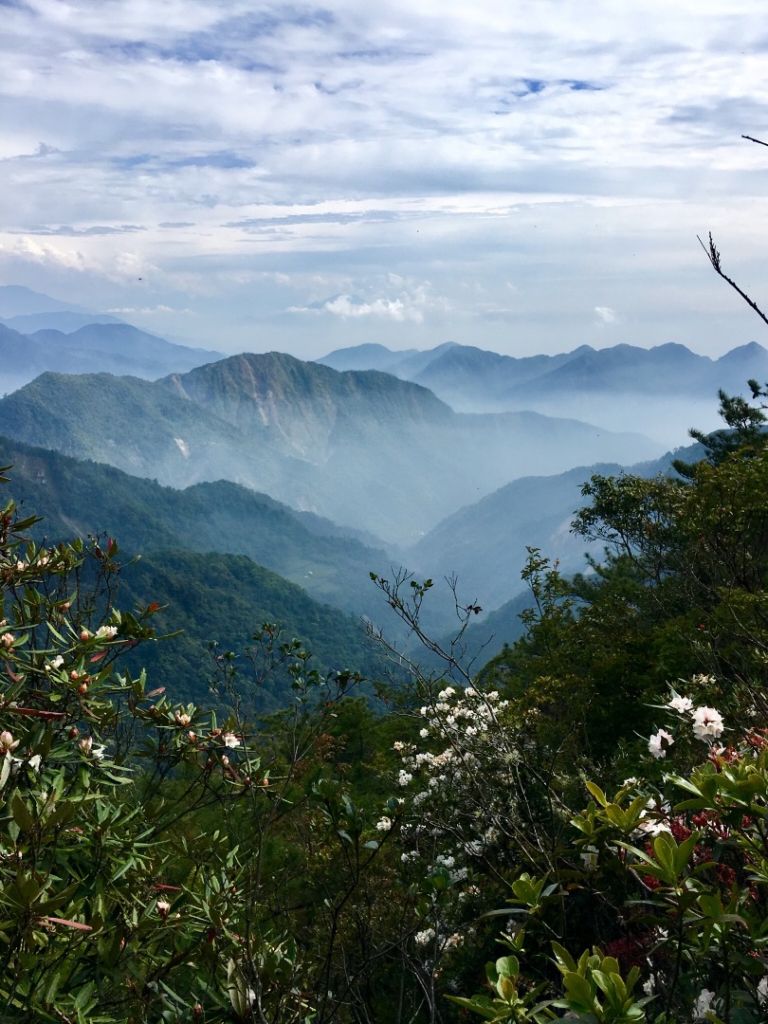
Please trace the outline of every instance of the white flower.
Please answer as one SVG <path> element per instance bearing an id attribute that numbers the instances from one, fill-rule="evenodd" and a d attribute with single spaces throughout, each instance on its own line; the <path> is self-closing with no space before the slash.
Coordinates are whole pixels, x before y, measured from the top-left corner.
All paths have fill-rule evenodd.
<path id="1" fill-rule="evenodd" d="M 438 701 L 444 701 L 455 694 L 455 689 L 449 686 L 443 690 L 438 693 Z"/>
<path id="2" fill-rule="evenodd" d="M 656 977 L 652 973 L 644 983 L 643 982 L 642 988 L 646 996 L 652 996 L 655 994 L 656 986 Z"/>
<path id="3" fill-rule="evenodd" d="M 693 730 L 696 737 L 704 741 L 719 738 L 724 730 L 724 725 L 722 717 L 716 709 L 704 706 L 705 707 L 697 707 L 693 712 Z"/>
<path id="4" fill-rule="evenodd" d="M 392 826 L 392 821 L 388 816 L 384 816 L 377 822 L 375 827 L 379 831 L 383 832 L 387 832 L 391 830 Z"/>
<path id="5" fill-rule="evenodd" d="M 12 633 L 8 632 L 4 632 L 0 638 L 0 644 L 7 649 L 10 649 L 13 645 L 15 639 Z"/>
<path id="6" fill-rule="evenodd" d="M 597 868 L 598 862 L 598 851 L 596 847 L 589 845 L 584 848 L 580 855 L 580 856 L 584 869 L 588 871 L 593 871 Z"/>
<path id="7" fill-rule="evenodd" d="M 674 743 L 674 739 L 670 733 L 663 729 L 659 729 L 657 733 L 651 736 L 648 742 L 648 749 L 654 758 L 659 759 L 666 757 L 667 749 Z"/>
<path id="8" fill-rule="evenodd" d="M 98 628 L 95 635 L 99 638 L 111 640 L 117 635 L 118 629 L 116 626 L 108 625 L 103 625 Z"/>
<path id="9" fill-rule="evenodd" d="M 693 1017 L 694 1021 L 705 1021 L 709 1019 L 708 1014 L 714 1010 L 715 993 L 705 988 L 701 991 L 694 1004 L 693 1009 Z"/>
<path id="10" fill-rule="evenodd" d="M 650 836 L 656 836 L 663 832 L 668 832 L 669 829 L 666 823 L 658 819 L 646 818 L 639 823 L 637 831 Z"/>
<path id="11" fill-rule="evenodd" d="M 768 975 L 764 975 L 758 984 L 757 989 L 757 995 L 759 1004 L 762 1006 L 768 1005 Z"/>
<path id="12" fill-rule="evenodd" d="M 186 713 L 181 713 L 177 711 L 174 715 L 174 719 L 177 724 L 182 727 L 185 727 L 189 725 L 191 721 L 191 716 Z"/>
<path id="13" fill-rule="evenodd" d="M 417 945 L 424 946 L 428 944 L 434 939 L 435 935 L 434 929 L 428 928 L 418 932 L 414 935 L 414 939 Z"/>
<path id="14" fill-rule="evenodd" d="M 46 671 L 54 671 L 59 669 L 64 663 L 64 659 L 62 655 L 57 655 L 50 661 L 45 664 Z"/>
<path id="15" fill-rule="evenodd" d="M 393 744 L 393 749 L 397 752 L 402 752 L 405 748 L 405 744 L 401 741 L 395 741 Z"/>
<path id="16" fill-rule="evenodd" d="M 668 708 L 681 714 L 684 714 L 691 711 L 693 707 L 693 703 L 690 698 L 677 695 L 667 703 Z"/>
<path id="17" fill-rule="evenodd" d="M 239 747 L 241 745 L 241 741 L 233 732 L 227 732 L 222 735 L 222 741 L 225 747 L 232 749 Z"/>
<path id="18" fill-rule="evenodd" d="M 716 683 L 716 679 L 714 676 L 705 674 L 694 674 L 691 679 L 691 684 L 698 686 L 712 685 Z"/>
<path id="19" fill-rule="evenodd" d="M 87 736 L 82 738 L 78 742 L 78 746 L 80 750 L 84 755 L 89 757 L 94 760 L 103 760 L 107 748 L 103 745 L 94 745 L 92 736 Z"/>
<path id="20" fill-rule="evenodd" d="M 413 778 L 412 774 L 409 773 L 402 769 L 398 773 L 398 783 L 401 787 L 405 787 L 411 782 Z"/>
<path id="21" fill-rule="evenodd" d="M 419 733 L 419 735 L 422 739 L 426 739 L 429 735 L 429 730 L 426 728 L 422 728 Z"/>
<path id="22" fill-rule="evenodd" d="M 9 754 L 19 746 L 19 740 L 14 740 L 12 733 L 7 730 L 3 730 L 0 734 L 0 754 Z"/>
<path id="23" fill-rule="evenodd" d="M 163 899 L 156 900 L 156 908 L 159 915 L 163 918 L 167 917 L 171 905 L 168 901 Z"/>

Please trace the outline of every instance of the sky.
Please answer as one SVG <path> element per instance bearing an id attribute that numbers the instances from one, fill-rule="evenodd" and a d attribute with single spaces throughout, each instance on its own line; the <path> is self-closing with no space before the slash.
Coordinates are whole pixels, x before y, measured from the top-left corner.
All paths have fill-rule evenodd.
<path id="1" fill-rule="evenodd" d="M 766 328 L 710 269 L 696 236 L 713 231 L 727 272 L 768 307 L 768 150 L 739 136 L 768 137 L 768 27 L 764 4 L 750 0 L 636 0 L 402 0 L 260 3 L 238 0 L 0 0 L 0 283 L 25 285 L 94 310 L 110 312 L 165 337 L 226 352 L 284 350 L 309 359 L 343 346 L 376 341 L 394 348 L 427 347 L 451 340 L 517 355 L 626 343 L 648 346 L 674 341 L 713 356 L 752 339 L 768 343 Z"/>

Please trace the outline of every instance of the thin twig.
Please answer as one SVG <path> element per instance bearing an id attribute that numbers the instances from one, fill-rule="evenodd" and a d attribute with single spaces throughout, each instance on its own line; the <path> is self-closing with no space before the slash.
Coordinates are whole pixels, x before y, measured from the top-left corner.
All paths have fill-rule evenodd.
<path id="1" fill-rule="evenodd" d="M 751 136 L 742 134 L 741 138 L 764 146 L 768 146 L 768 142 L 755 138 Z"/>
<path id="2" fill-rule="evenodd" d="M 757 314 L 768 326 L 768 317 L 762 311 L 758 305 L 722 270 L 720 253 L 715 245 L 710 231 L 708 237 L 709 244 L 708 246 L 702 241 L 701 237 L 697 235 L 698 240 L 707 257 L 716 273 L 732 287 L 741 297 Z"/>

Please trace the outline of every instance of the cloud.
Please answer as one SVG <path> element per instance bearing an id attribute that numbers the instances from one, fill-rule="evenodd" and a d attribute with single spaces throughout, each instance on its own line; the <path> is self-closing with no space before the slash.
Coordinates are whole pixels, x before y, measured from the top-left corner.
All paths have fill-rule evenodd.
<path id="1" fill-rule="evenodd" d="M 390 320 L 400 323 L 407 321 L 418 323 L 423 322 L 423 311 L 406 303 L 403 299 L 378 298 L 371 301 L 363 301 L 347 294 L 340 294 L 323 302 L 305 306 L 290 306 L 285 312 L 303 314 L 318 314 L 325 313 L 345 319 L 371 317 Z"/>
<path id="2" fill-rule="evenodd" d="M 167 315 L 194 315 L 193 310 L 187 308 L 183 309 L 162 305 L 148 307 L 114 307 L 106 310 L 107 313 L 115 316 L 126 315 L 140 316 Z"/>
<path id="3" fill-rule="evenodd" d="M 616 311 L 610 307 L 606 306 L 595 306 L 594 311 L 599 321 L 605 324 L 612 324 L 616 322 L 617 318 Z"/>
<path id="4" fill-rule="evenodd" d="M 375 293 L 376 283 L 372 282 L 370 286 L 371 294 L 364 297 L 347 293 L 341 293 L 314 302 L 308 305 L 289 307 L 286 312 L 291 313 L 321 315 L 325 314 L 345 320 L 370 318 L 397 323 L 407 323 L 422 324 L 429 315 L 445 313 L 451 308 L 448 300 L 434 293 L 430 283 L 406 279 L 396 274 L 388 274 L 385 284 L 391 289 L 397 289 L 396 294 L 383 295 Z"/>
<path id="5" fill-rule="evenodd" d="M 755 0 L 649 0 L 639 7 L 598 0 L 589 8 L 556 0 L 424 0 L 299 2 L 218 0 L 30 0 L 1 6 L 0 89 L 5 128 L 0 143 L 0 220 L 17 234 L 2 233 L 3 273 L 45 288 L 47 275 L 63 275 L 86 306 L 155 309 L 187 309 L 188 302 L 225 342 L 246 322 L 271 323 L 279 345 L 309 346 L 318 322 L 309 315 L 284 317 L 286 308 L 324 316 L 324 328 L 350 332 L 372 322 L 386 339 L 407 328 L 460 333 L 465 341 L 556 350 L 617 320 L 613 307 L 584 308 L 585 288 L 612 297 L 629 341 L 652 344 L 686 328 L 700 342 L 723 347 L 733 304 L 708 281 L 695 248 L 695 233 L 720 227 L 748 276 L 760 281 L 765 157 L 737 137 L 766 122 L 764 5 Z M 471 294 L 475 283 L 486 289 L 482 305 Z M 386 276 L 393 270 L 410 283 L 396 286 Z M 423 298 L 412 282 L 433 282 Z M 139 277 L 151 296 L 133 295 Z M 514 309 L 504 282 L 516 282 Z"/>
<path id="6" fill-rule="evenodd" d="M 122 225 L 96 225 L 85 228 L 80 228 L 68 225 L 52 226 L 44 226 L 31 228 L 15 229 L 10 233 L 40 236 L 89 237 L 97 236 L 129 234 L 145 231 L 147 227 L 140 225 L 124 224 Z"/>
<path id="7" fill-rule="evenodd" d="M 423 320 L 423 310 L 409 304 L 401 298 L 394 299 L 378 298 L 369 302 L 358 302 L 348 295 L 341 295 L 324 303 L 322 308 L 327 312 L 344 318 L 373 317 L 390 319 L 400 323 L 409 320 L 419 323 Z"/>

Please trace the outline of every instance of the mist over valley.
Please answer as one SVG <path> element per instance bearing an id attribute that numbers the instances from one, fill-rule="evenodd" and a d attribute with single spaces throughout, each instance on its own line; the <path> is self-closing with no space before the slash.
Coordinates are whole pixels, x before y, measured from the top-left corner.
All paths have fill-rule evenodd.
<path id="1" fill-rule="evenodd" d="M 516 358 L 448 341 L 431 349 L 395 351 L 377 343 L 352 346 L 310 363 L 281 352 L 225 354 L 167 343 L 107 314 L 94 314 L 27 289 L 0 288 L 2 371 L 7 392 L 0 402 L 3 460 L 14 466 L 12 493 L 45 513 L 48 533 L 117 534 L 129 550 L 217 551 L 245 556 L 361 622 L 360 629 L 383 629 L 413 652 L 408 634 L 369 579 L 369 572 L 392 577 L 405 570 L 437 582 L 422 612 L 425 627 L 445 636 L 456 624 L 455 599 L 478 606 L 470 637 L 476 649 L 490 652 L 517 634 L 519 621 L 508 609 L 524 602 L 520 577 L 528 547 L 543 550 L 568 573 L 585 569 L 587 553 L 600 553 L 569 531 L 581 486 L 594 472 L 669 472 L 669 451 L 685 441 L 688 426 L 715 427 L 714 393 L 720 385 L 742 390 L 745 379 L 768 373 L 768 351 L 752 342 L 714 361 L 678 345 L 597 349 L 584 345 L 561 354 Z"/>

